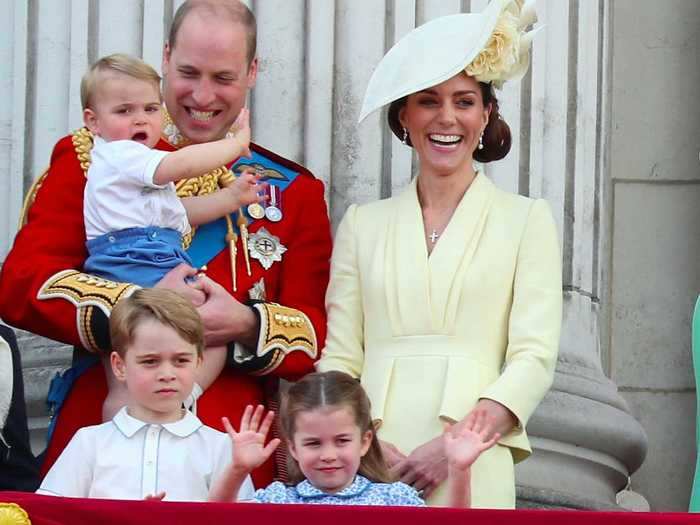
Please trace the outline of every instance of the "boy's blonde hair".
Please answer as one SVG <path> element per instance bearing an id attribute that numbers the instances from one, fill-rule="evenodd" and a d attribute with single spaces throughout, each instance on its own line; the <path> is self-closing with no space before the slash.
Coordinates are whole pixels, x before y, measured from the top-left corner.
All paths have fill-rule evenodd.
<path id="1" fill-rule="evenodd" d="M 140 59 L 126 54 L 117 53 L 103 57 L 92 64 L 81 80 L 81 102 L 83 110 L 91 107 L 92 99 L 99 84 L 101 74 L 107 71 L 114 71 L 128 76 L 134 79 L 145 81 L 154 84 L 160 96 L 160 85 L 161 77 L 152 67 Z"/>
<path id="2" fill-rule="evenodd" d="M 181 338 L 196 347 L 197 355 L 201 359 L 204 348 L 204 337 L 202 321 L 199 314 L 189 301 L 173 290 L 155 289 L 139 289 L 128 297 L 119 301 L 112 311 L 110 318 L 110 333 L 112 349 L 124 359 L 127 348 L 133 343 L 135 329 L 145 321 L 154 320 L 175 330 Z"/>

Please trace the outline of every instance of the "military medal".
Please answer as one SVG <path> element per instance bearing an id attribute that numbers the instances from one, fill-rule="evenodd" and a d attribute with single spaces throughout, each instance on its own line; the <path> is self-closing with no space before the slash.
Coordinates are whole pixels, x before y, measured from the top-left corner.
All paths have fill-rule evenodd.
<path id="1" fill-rule="evenodd" d="M 274 262 L 278 262 L 282 260 L 282 255 L 287 249 L 280 241 L 278 237 L 271 234 L 264 228 L 260 228 L 258 231 L 250 235 L 248 248 L 251 257 L 258 260 L 263 267 L 268 270 Z"/>
<path id="2" fill-rule="evenodd" d="M 282 218 L 282 212 L 276 207 L 271 206 L 265 209 L 265 217 L 269 220 L 273 222 L 279 222 Z"/>
<path id="3" fill-rule="evenodd" d="M 269 196 L 268 205 L 265 209 L 265 217 L 272 222 L 279 222 L 283 216 L 281 209 L 281 192 L 279 188 L 273 185 L 269 185 L 267 189 Z"/>
<path id="4" fill-rule="evenodd" d="M 265 215 L 265 210 L 260 203 L 253 203 L 247 206 L 247 210 L 248 214 L 254 219 L 262 219 Z"/>

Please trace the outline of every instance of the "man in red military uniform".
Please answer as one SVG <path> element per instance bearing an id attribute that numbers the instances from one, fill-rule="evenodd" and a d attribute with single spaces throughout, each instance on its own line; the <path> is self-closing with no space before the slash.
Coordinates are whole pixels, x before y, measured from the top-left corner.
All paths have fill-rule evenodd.
<path id="1" fill-rule="evenodd" d="M 253 159 L 242 159 L 264 173 L 275 188 L 267 209 L 251 208 L 195 230 L 188 249 L 195 264 L 207 264 L 201 292 L 184 282 L 198 271 L 183 265 L 174 269 L 159 284 L 204 302 L 198 309 L 204 321 L 207 344 L 229 346 L 228 365 L 216 381 L 197 401 L 197 414 L 204 423 L 220 429 L 222 415 L 237 423 L 246 404 L 268 403 L 280 377 L 293 380 L 312 370 L 325 337 L 326 316 L 323 303 L 328 279 L 331 238 L 323 187 L 306 169 L 251 143 Z M 37 182 L 26 203 L 24 223 L 0 273 L 0 316 L 12 325 L 76 346 L 76 363 L 87 363 L 79 358 L 109 351 L 108 315 L 116 302 L 136 289 L 132 283 L 114 283 L 81 272 L 86 253 L 83 214 L 83 194 L 92 143 L 90 132 L 82 129 L 56 143 L 47 172 Z M 255 20 L 249 9 L 237 1 L 188 0 L 176 12 L 163 58 L 164 100 L 168 113 L 158 149 L 173 150 L 185 144 L 206 142 L 223 137 L 230 129 L 256 79 Z M 43 468 L 47 470 L 78 428 L 100 422 L 101 406 L 107 390 L 102 366 L 91 366 L 79 374 L 60 410 Z M 216 171 L 177 184 L 180 196 L 204 194 L 215 190 L 232 176 L 225 165 Z M 272 480 L 273 467 L 270 462 L 252 476 L 258 487 Z"/>

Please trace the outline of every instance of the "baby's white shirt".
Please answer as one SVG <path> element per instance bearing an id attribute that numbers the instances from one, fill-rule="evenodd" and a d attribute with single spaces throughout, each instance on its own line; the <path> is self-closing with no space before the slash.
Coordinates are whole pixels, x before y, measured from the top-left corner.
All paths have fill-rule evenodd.
<path id="1" fill-rule="evenodd" d="M 86 235 L 88 240 L 110 232 L 133 228 L 154 226 L 173 229 L 184 235 L 191 231 L 184 206 L 177 196 L 174 183 L 170 182 L 164 185 L 156 185 L 153 180 L 156 169 L 168 152 L 152 149 L 140 143 L 129 140 L 123 140 L 107 142 L 95 135 L 84 195 L 84 216 Z"/>

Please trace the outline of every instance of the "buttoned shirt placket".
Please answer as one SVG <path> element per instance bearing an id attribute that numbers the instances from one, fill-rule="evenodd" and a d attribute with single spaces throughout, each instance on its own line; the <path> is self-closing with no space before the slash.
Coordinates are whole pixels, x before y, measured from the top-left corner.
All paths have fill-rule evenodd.
<path id="1" fill-rule="evenodd" d="M 158 452 L 160 441 L 160 434 L 163 426 L 150 424 L 146 432 L 143 452 L 142 469 L 142 499 L 149 495 L 153 495 L 157 494 L 158 484 Z"/>

